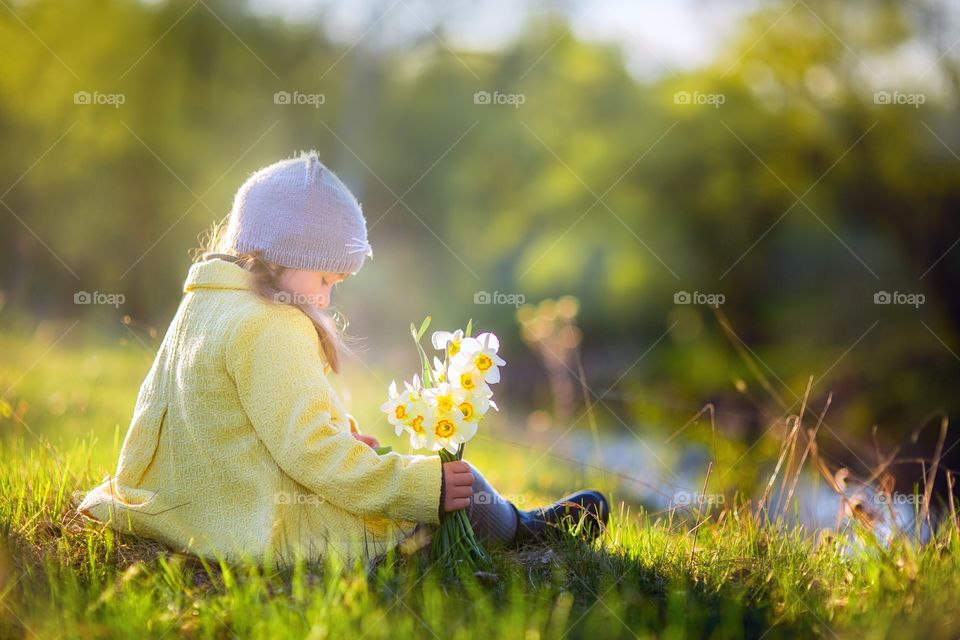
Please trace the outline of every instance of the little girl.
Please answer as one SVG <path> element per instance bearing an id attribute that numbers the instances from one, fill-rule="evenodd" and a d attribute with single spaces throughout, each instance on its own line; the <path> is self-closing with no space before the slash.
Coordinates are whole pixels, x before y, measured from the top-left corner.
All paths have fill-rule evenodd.
<path id="1" fill-rule="evenodd" d="M 547 508 L 523 512 L 499 495 L 469 462 L 442 462 L 437 455 L 377 454 L 377 439 L 361 434 L 327 379 L 341 367 L 342 336 L 336 324 L 322 310 L 329 304 L 332 287 L 360 269 L 371 250 L 360 206 L 347 187 L 310 152 L 260 169 L 239 188 L 224 232 L 213 233 L 209 249 L 190 269 L 184 285 L 185 294 L 141 389 L 115 474 L 86 495 L 79 511 L 116 529 L 158 540 L 180 551 L 227 560 L 290 561 L 298 557 L 316 560 L 336 554 L 345 562 L 368 561 L 441 520 L 444 513 L 465 508 L 478 537 L 485 542 L 515 545 L 540 541 L 563 517 L 586 517 L 585 537 L 595 538 L 608 520 L 609 504 L 600 492 L 578 492 Z"/>

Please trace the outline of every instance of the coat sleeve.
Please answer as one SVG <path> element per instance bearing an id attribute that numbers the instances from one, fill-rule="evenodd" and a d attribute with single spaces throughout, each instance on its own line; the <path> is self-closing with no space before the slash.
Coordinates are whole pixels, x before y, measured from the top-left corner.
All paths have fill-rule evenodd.
<path id="1" fill-rule="evenodd" d="M 440 456 L 410 456 L 392 452 L 381 456 L 351 435 L 346 415 L 323 370 L 318 337 L 311 321 L 295 308 L 271 307 L 262 316 L 243 322 L 228 340 L 226 351 L 226 367 L 235 382 L 240 401 L 257 434 L 281 469 L 294 480 L 331 503 L 349 512 L 364 516 L 382 516 L 390 519 L 438 523 L 442 470 Z"/>

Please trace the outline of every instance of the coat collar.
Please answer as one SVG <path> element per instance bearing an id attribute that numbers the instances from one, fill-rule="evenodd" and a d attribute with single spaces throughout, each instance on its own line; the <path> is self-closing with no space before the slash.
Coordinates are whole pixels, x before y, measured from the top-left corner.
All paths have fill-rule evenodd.
<path id="1" fill-rule="evenodd" d="M 250 289 L 249 272 L 239 265 L 217 256 L 211 256 L 207 259 L 196 263 L 191 266 L 183 287 L 184 292 L 190 292 L 199 289 L 213 289 L 246 290 Z"/>

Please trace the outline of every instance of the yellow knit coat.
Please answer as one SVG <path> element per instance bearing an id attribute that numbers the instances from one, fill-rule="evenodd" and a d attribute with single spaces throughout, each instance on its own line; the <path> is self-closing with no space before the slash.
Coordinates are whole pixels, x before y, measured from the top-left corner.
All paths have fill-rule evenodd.
<path id="1" fill-rule="evenodd" d="M 184 286 L 185 295 L 140 391 L 131 424 L 120 455 L 117 472 L 85 496 L 79 511 L 116 529 L 161 541 L 179 550 L 210 558 L 291 561 L 298 556 L 318 560 L 334 554 L 345 563 L 372 558 L 398 543 L 419 522 L 437 524 L 442 476 L 439 456 L 378 454 L 351 435 L 347 414 L 327 378 L 317 333 L 308 317 L 292 306 L 263 302 L 250 290 L 247 270 L 229 261 L 213 259 L 192 265 Z"/>

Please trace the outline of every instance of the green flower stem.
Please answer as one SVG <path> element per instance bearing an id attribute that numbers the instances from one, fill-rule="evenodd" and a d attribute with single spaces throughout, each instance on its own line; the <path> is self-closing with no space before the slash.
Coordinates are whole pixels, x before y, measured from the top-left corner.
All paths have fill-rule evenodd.
<path id="1" fill-rule="evenodd" d="M 455 569 L 462 564 L 475 571 L 488 568 L 489 558 L 477 539 L 465 510 L 461 509 L 456 511 L 444 514 L 440 526 L 435 535 L 430 554 L 431 558 L 449 569 Z M 462 460 L 464 447 L 461 443 L 456 454 L 452 454 L 444 449 L 440 450 L 439 455 L 443 463 Z"/>

